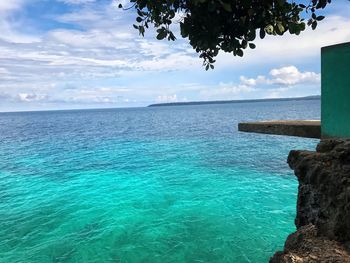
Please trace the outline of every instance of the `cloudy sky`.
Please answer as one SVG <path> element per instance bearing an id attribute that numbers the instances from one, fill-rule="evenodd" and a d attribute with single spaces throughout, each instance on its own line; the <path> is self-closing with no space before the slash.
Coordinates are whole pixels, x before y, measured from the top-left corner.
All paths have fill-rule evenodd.
<path id="1" fill-rule="evenodd" d="M 119 107 L 135 107 L 157 102 L 269 98 L 303 96 L 320 94 L 320 47 L 327 45 L 350 41 L 350 3 L 346 0 L 336 0 L 323 13 L 328 17 L 320 23 L 317 31 L 307 32 L 300 36 L 269 37 L 262 41 L 258 40 L 256 49 L 247 51 L 243 58 L 234 57 L 230 54 L 220 54 L 217 60 L 215 71 L 205 71 L 200 60 L 189 44 L 178 35 L 178 40 L 174 42 L 156 40 L 152 31 L 148 31 L 145 38 L 140 37 L 132 25 L 135 18 L 134 13 L 120 10 L 116 7 L 118 2 L 110 0 L 0 0 L 0 111 Z"/>

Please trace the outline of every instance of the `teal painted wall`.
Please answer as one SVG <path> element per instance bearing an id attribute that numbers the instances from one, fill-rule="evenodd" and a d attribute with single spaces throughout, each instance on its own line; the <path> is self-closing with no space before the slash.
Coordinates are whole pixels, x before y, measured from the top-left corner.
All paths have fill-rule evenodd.
<path id="1" fill-rule="evenodd" d="M 339 137 L 350 138 L 350 43 L 346 43 L 322 48 L 321 53 L 322 88 L 321 109 L 321 127 L 322 137 L 326 138 L 329 137 Z"/>

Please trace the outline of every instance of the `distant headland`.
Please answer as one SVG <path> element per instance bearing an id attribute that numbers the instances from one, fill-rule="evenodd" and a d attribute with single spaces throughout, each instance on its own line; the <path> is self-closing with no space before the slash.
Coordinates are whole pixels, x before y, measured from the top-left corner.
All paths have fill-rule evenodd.
<path id="1" fill-rule="evenodd" d="M 162 103 L 152 104 L 147 107 L 171 106 L 183 106 L 196 105 L 217 104 L 223 104 L 242 103 L 263 102 L 284 101 L 291 101 L 312 100 L 320 100 L 321 96 L 319 95 L 316 95 L 312 96 L 301 97 L 289 98 L 283 98 L 263 99 L 258 99 L 238 100 L 228 100 L 208 101 L 203 101 L 183 102 Z"/>

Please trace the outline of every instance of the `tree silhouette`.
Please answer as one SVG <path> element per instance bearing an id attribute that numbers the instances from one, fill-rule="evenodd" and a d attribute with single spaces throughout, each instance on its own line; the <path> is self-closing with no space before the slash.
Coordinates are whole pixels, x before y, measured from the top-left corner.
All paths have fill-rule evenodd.
<path id="1" fill-rule="evenodd" d="M 243 56 L 246 48 L 254 49 L 257 46 L 253 43 L 258 35 L 262 40 L 267 34 L 272 35 L 282 35 L 287 32 L 297 35 L 304 31 L 307 25 L 315 29 L 318 22 L 324 19 L 324 16 L 317 15 L 317 11 L 326 7 L 332 0 L 298 0 L 294 1 L 282 0 L 152 0 L 130 0 L 130 3 L 125 5 L 119 4 L 119 7 L 125 9 L 133 9 L 137 12 L 136 23 L 133 25 L 143 37 L 146 29 L 153 25 L 157 33 L 157 39 L 175 40 L 176 38 L 171 28 L 175 24 L 180 26 L 182 37 L 187 38 L 192 46 L 203 60 L 203 64 L 207 70 L 214 67 L 215 58 L 218 54 L 220 50 L 231 53 L 235 56 Z"/>

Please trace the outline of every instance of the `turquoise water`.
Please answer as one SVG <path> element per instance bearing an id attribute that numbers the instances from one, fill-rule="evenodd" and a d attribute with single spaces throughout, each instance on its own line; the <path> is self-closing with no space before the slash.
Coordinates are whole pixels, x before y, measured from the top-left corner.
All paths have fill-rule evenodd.
<path id="1" fill-rule="evenodd" d="M 277 136 L 270 136 L 237 132 L 237 122 L 241 120 L 319 118 L 320 101 L 297 101 L 299 102 L 251 103 L 240 104 L 103 110 L 12 113 L 0 113 L 0 262 L 131 262 L 267 262 L 275 250 L 282 248 L 285 238 L 294 228 L 297 183 L 285 160 L 290 149 L 314 149 L 317 140 Z"/>

